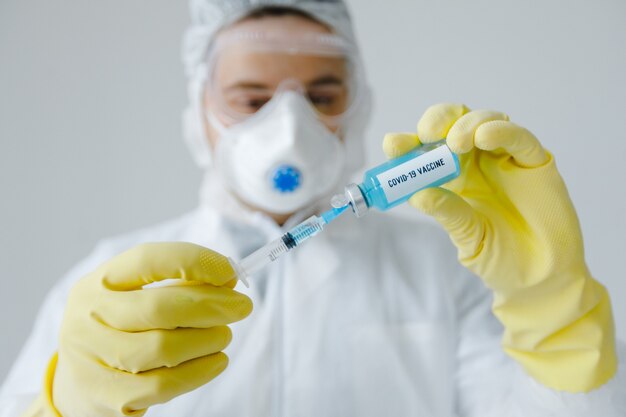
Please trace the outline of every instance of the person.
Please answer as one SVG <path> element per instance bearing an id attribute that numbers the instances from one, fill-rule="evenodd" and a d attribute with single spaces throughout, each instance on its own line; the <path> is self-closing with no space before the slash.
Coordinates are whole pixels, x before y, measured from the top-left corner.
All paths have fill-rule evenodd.
<path id="1" fill-rule="evenodd" d="M 239 284 L 227 256 L 239 260 L 312 213 L 318 212 L 363 164 L 363 133 L 370 109 L 369 90 L 346 7 L 340 0 L 191 0 L 192 23 L 184 42 L 184 60 L 189 78 L 190 107 L 185 112 L 185 136 L 205 174 L 199 208 L 177 219 L 103 242 L 54 287 L 44 303 L 32 333 L 3 386 L 0 396 L 0 416 L 55 416 L 350 416 L 624 416 L 626 387 L 623 346 L 615 341 L 609 295 L 585 266 L 582 239 L 576 215 L 552 157 L 529 131 L 509 121 L 503 112 L 472 110 L 461 104 L 434 104 L 421 117 L 416 133 L 388 134 L 382 144 L 388 157 L 397 157 L 423 143 L 444 139 L 461 160 L 461 177 L 442 188 L 427 189 L 414 195 L 409 204 L 434 217 L 441 226 L 373 213 L 359 219 L 345 214 L 313 240 L 254 276 L 248 289 Z"/>

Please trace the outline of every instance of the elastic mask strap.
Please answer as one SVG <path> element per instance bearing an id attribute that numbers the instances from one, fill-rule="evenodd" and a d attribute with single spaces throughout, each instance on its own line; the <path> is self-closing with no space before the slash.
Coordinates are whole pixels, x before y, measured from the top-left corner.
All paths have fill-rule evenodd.
<path id="1" fill-rule="evenodd" d="M 226 132 L 227 128 L 218 118 L 212 111 L 207 110 L 205 113 L 208 123 L 221 135 L 222 135 Z"/>

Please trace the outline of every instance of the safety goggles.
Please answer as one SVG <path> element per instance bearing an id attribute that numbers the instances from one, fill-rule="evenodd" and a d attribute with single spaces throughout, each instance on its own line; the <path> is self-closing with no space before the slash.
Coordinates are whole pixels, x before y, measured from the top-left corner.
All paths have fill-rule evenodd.
<path id="1" fill-rule="evenodd" d="M 259 32 L 233 32 L 220 35 L 212 47 L 207 60 L 208 75 L 205 89 L 212 112 L 228 123 L 237 123 L 248 118 L 285 91 L 296 91 L 306 97 L 320 119 L 328 124 L 339 124 L 357 108 L 364 95 L 364 84 L 361 66 L 355 48 L 337 35 L 308 33 L 289 37 L 283 35 Z"/>

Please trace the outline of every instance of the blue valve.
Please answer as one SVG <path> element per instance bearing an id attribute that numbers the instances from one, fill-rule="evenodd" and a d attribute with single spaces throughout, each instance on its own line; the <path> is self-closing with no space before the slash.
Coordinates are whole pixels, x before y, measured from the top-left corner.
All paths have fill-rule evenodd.
<path id="1" fill-rule="evenodd" d="M 282 193 L 287 193 L 295 191 L 299 187 L 301 183 L 301 172 L 296 168 L 290 165 L 282 165 L 277 167 L 273 174 L 272 178 L 274 189 Z"/>

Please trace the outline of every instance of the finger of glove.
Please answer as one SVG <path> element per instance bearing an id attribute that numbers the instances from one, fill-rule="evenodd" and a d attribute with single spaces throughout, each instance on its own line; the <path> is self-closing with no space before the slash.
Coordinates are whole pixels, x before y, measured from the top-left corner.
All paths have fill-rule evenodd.
<path id="1" fill-rule="evenodd" d="M 487 110 L 476 110 L 468 113 L 464 115 L 455 122 L 449 130 L 447 137 L 447 143 L 451 150 L 458 154 L 463 154 L 471 151 L 474 147 L 474 139 L 476 130 L 483 124 L 491 121 L 498 120 L 508 121 L 509 119 L 506 114 L 499 112 Z"/>
<path id="2" fill-rule="evenodd" d="M 102 325 L 100 330 L 90 332 L 90 343 L 86 346 L 96 358 L 109 367 L 132 373 L 138 373 L 162 367 L 174 367 L 186 361 L 216 353 L 226 349 L 232 338 L 232 331 L 226 326 L 217 326 L 206 329 L 197 329 L 187 328 L 171 330 L 154 330 L 138 332 L 124 332 Z"/>
<path id="3" fill-rule="evenodd" d="M 537 138 L 528 130 L 511 122 L 505 121 L 492 121 L 481 124 L 476 130 L 474 137 L 475 146 L 480 149 L 488 151 L 493 151 L 501 148 L 511 155 L 517 164 L 523 167 L 530 168 L 540 166 L 546 163 L 549 159 L 548 155 Z"/>
<path id="4" fill-rule="evenodd" d="M 430 143 L 442 140 L 447 137 L 448 132 L 457 120 L 470 111 L 464 104 L 440 103 L 429 107 L 422 116 L 417 125 L 417 133 L 422 143 Z"/>
<path id="5" fill-rule="evenodd" d="M 416 133 L 387 133 L 383 140 L 383 151 L 388 159 L 396 158 L 412 150 L 421 144 L 421 143 Z"/>
<path id="6" fill-rule="evenodd" d="M 165 403 L 183 394 L 191 391 L 207 383 L 224 371 L 228 364 L 228 358 L 224 353 L 220 352 L 214 354 L 191 360 L 172 368 L 161 368 L 137 374 L 125 374 L 125 379 L 134 379 L 133 383 L 126 384 L 134 387 L 133 392 L 126 393 L 131 399 L 120 406 L 124 414 L 129 415 L 157 404 Z"/>
<path id="7" fill-rule="evenodd" d="M 218 325 L 224 325 L 241 320 L 249 315 L 252 310 L 252 301 L 245 295 L 226 287 L 214 287 L 210 285 L 196 285 L 192 286 L 172 286 L 120 292 L 109 292 L 94 303 L 91 314 L 108 326 L 125 331 L 142 331 L 156 329 L 172 329 L 184 327 L 195 328 L 208 328 Z"/>
<path id="8" fill-rule="evenodd" d="M 100 267 L 96 273 L 109 288 L 116 290 L 133 290 L 153 282 L 173 278 L 199 281 L 220 286 L 230 281 L 235 277 L 235 273 L 227 258 L 211 250 L 195 244 L 184 242 L 159 242 L 139 245 L 115 257 Z"/>
<path id="9" fill-rule="evenodd" d="M 416 208 L 424 213 L 433 217 L 436 221 L 442 225 L 459 251 L 460 258 L 463 259 L 474 256 L 478 253 L 481 247 L 484 233 L 484 225 L 475 211 L 465 200 L 456 194 L 448 190 L 441 188 L 428 188 L 413 195 L 409 200 L 410 205 Z"/>

